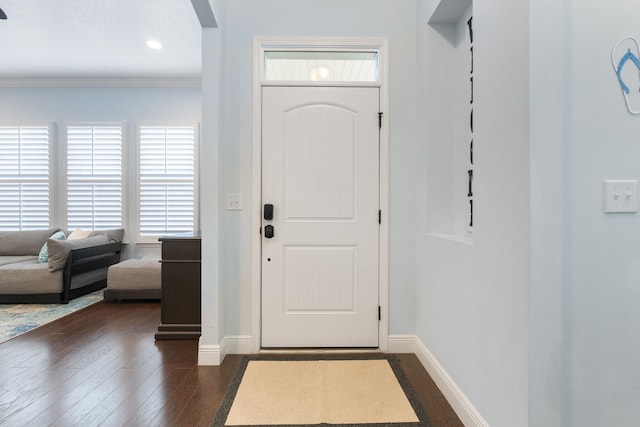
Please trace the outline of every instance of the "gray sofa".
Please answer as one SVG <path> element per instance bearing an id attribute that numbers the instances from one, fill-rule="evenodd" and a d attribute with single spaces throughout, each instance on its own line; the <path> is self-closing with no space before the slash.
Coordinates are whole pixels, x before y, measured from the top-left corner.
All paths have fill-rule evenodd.
<path id="1" fill-rule="evenodd" d="M 95 230 L 92 236 L 75 240 L 54 240 L 49 238 L 60 230 L 56 228 L 47 230 L 9 231 L 0 231 L 0 303 L 68 303 L 70 299 L 104 288 L 106 284 L 108 266 L 119 262 L 122 245 L 123 230 Z M 46 262 L 38 258 L 43 256 L 44 251 Z"/>

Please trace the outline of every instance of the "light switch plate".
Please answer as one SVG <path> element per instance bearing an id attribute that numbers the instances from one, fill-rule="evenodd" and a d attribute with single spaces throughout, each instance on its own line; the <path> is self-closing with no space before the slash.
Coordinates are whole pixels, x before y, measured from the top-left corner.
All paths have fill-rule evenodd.
<path id="1" fill-rule="evenodd" d="M 236 194 L 228 193 L 226 197 L 226 210 L 232 211 L 236 211 L 244 209 L 243 208 L 242 194 L 234 193 Z"/>
<path id="2" fill-rule="evenodd" d="M 604 213 L 634 213 L 638 211 L 637 180 L 604 180 Z"/>

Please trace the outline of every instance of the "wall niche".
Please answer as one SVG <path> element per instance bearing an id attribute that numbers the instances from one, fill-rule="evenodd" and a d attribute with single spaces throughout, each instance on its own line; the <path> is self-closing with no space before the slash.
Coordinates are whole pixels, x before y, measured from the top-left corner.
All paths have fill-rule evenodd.
<path id="1" fill-rule="evenodd" d="M 473 58 L 473 5 L 471 0 L 440 0 L 428 20 L 426 35 L 426 112 L 428 219 L 428 229 L 430 235 L 472 244 L 474 223 L 473 206 L 476 196 L 473 180 L 476 173 L 473 160 L 473 109 L 474 105 L 473 88 L 474 79 Z"/>

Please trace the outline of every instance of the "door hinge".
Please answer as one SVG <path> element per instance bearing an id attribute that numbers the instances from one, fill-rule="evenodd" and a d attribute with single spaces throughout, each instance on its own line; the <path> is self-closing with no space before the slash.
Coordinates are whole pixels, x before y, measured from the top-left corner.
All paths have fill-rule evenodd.
<path id="1" fill-rule="evenodd" d="M 381 223 L 382 217 L 381 210 L 379 210 L 378 215 L 378 221 L 380 225 Z"/>
<path id="2" fill-rule="evenodd" d="M 380 130 L 382 126 L 382 122 L 383 112 L 379 112 L 378 115 L 378 120 L 379 128 Z"/>
<path id="3" fill-rule="evenodd" d="M 378 306 L 378 320 L 381 321 L 381 306 Z"/>

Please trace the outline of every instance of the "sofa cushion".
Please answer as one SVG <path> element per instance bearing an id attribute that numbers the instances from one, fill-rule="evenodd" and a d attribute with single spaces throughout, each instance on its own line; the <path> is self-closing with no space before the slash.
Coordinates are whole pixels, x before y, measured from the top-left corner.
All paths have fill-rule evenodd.
<path id="1" fill-rule="evenodd" d="M 0 266 L 0 294 L 14 294 L 18 295 L 33 294 L 45 294 L 60 293 L 62 290 L 63 275 L 61 270 L 53 273 L 48 270 L 47 264 L 38 262 L 37 257 L 33 255 L 32 259 L 24 262 L 9 264 Z"/>
<path id="2" fill-rule="evenodd" d="M 81 239 L 71 240 L 57 240 L 49 239 L 47 240 L 49 260 L 48 261 L 48 269 L 52 272 L 60 270 L 65 266 L 69 253 L 73 249 L 83 248 L 108 243 L 107 235 L 98 235 Z"/>
<path id="3" fill-rule="evenodd" d="M 156 289 L 161 289 L 161 266 L 159 257 L 144 257 L 140 259 L 129 259 L 113 265 L 109 267 L 107 285 L 108 289 L 129 290 Z"/>
<path id="4" fill-rule="evenodd" d="M 44 263 L 48 261 L 48 246 L 46 241 L 42 246 L 42 247 L 39 254 L 38 261 L 42 263 Z M 65 234 L 61 231 L 57 231 L 57 232 L 53 234 L 50 238 L 50 239 L 57 240 L 65 240 L 66 238 Z"/>
<path id="5" fill-rule="evenodd" d="M 59 230 L 59 228 L 52 228 L 54 229 L 42 230 L 3 231 L 0 231 L 0 256 L 9 255 L 33 255 L 38 256 L 42 246 L 50 236 Z"/>
<path id="6" fill-rule="evenodd" d="M 21 263 L 21 262 L 37 260 L 37 257 L 33 255 L 16 255 L 14 256 L 0 256 L 0 266 L 11 264 Z"/>

